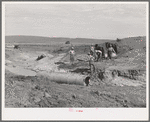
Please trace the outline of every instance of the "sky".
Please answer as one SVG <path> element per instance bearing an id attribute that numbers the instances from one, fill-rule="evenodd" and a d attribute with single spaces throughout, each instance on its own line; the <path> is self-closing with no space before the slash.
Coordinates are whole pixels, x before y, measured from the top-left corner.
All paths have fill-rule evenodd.
<path id="1" fill-rule="evenodd" d="M 5 4 L 5 35 L 24 35 L 52 37 L 59 37 L 80 38 L 84 38 L 107 39 L 112 39 L 129 37 L 136 36 L 146 36 L 146 13 L 147 11 L 146 4 L 141 3 L 139 4 L 136 3 L 132 4 L 128 4 L 121 2 L 121 4 L 109 3 L 97 2 L 99 3 L 72 3 L 74 2 L 67 3 L 63 2 L 51 3 L 53 2 L 39 4 L 32 2 L 32 4 L 23 3 L 23 4 L 19 3 L 17 4 L 9 3 Z"/>

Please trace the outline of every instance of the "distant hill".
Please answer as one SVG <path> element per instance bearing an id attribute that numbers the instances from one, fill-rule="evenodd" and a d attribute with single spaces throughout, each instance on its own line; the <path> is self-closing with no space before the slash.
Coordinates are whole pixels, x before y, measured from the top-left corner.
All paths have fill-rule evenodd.
<path id="1" fill-rule="evenodd" d="M 113 40 L 105 39 L 95 39 L 79 38 L 67 38 L 59 37 L 61 38 L 55 37 L 48 37 L 32 36 L 6 36 L 5 38 L 5 42 L 8 43 L 35 43 L 33 44 L 38 43 L 49 44 L 54 42 L 59 43 L 64 43 L 64 45 L 66 41 L 69 41 L 73 44 L 85 44 L 98 43 L 102 43 L 110 41 L 114 41 Z"/>
<path id="2" fill-rule="evenodd" d="M 120 41 L 121 45 L 125 45 L 130 47 L 133 48 L 137 48 L 135 49 L 140 48 L 144 48 L 142 47 L 146 46 L 146 36 L 141 36 L 137 37 L 134 37 L 121 39 L 121 43 Z"/>

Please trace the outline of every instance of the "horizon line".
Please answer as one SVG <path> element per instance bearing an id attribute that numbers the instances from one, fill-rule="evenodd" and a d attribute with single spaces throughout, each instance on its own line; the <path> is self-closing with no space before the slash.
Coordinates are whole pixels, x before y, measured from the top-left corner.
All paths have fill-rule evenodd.
<path id="1" fill-rule="evenodd" d="M 64 37 L 50 36 L 40 36 L 36 35 L 38 36 L 30 35 L 5 35 L 5 38 L 7 36 L 11 37 L 9 36 L 16 36 L 20 37 L 21 36 L 25 36 L 38 37 L 51 38 L 62 38 L 75 39 L 89 39 L 98 40 L 96 39 L 101 40 L 116 40 L 117 38 L 115 39 L 106 39 L 100 38 L 102 39 L 98 38 L 92 38 L 78 37 Z M 119 39 L 129 38 L 138 37 L 147 37 L 145 36 L 127 36 L 129 37 L 118 38 Z"/>

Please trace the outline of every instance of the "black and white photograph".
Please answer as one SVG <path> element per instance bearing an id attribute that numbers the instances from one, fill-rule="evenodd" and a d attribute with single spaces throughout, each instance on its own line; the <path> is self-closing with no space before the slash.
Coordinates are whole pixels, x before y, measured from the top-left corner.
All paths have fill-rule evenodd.
<path id="1" fill-rule="evenodd" d="M 4 109 L 17 110 L 33 110 L 38 111 L 43 110 L 50 111 L 55 109 L 56 111 L 65 110 L 69 113 L 82 114 L 91 109 L 96 112 L 108 113 L 100 111 L 103 109 L 120 110 L 138 109 L 147 110 L 148 104 L 148 70 L 149 66 L 148 61 L 149 40 L 148 33 L 148 18 L 149 13 L 148 2 L 71 2 L 3 2 L 3 37 L 2 41 L 3 45 L 3 88 L 3 110 L 7 113 Z M 145 119 L 148 117 L 147 113 L 142 112 Z M 103 118 L 97 113 L 94 116 L 98 115 L 97 120 Z M 135 117 L 140 118 L 138 111 Z M 41 115 L 45 113 L 41 111 Z M 123 118 L 126 118 L 124 114 Z"/>

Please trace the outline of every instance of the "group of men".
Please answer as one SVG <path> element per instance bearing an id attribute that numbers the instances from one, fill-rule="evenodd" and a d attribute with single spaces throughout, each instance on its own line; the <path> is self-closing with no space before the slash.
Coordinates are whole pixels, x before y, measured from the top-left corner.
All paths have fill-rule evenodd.
<path id="1" fill-rule="evenodd" d="M 109 43 L 106 43 L 106 45 L 107 51 L 104 51 L 104 48 L 100 46 L 97 44 L 96 43 L 94 47 L 93 43 L 90 47 L 90 52 L 88 54 L 90 64 L 89 64 L 90 66 L 91 62 L 96 62 L 94 61 L 98 62 L 96 61 L 102 61 L 102 58 L 109 59 L 113 58 L 112 57 L 112 54 L 115 54 L 116 56 L 117 50 L 116 46 L 114 50 L 114 46 L 115 46 L 117 45 L 113 45 Z M 74 47 L 72 46 L 70 51 L 69 52 L 70 56 L 70 60 L 71 64 L 74 64 L 75 56 L 75 54 Z"/>
<path id="2" fill-rule="evenodd" d="M 93 56 L 94 61 L 100 61 L 98 60 L 102 61 L 102 58 L 109 59 L 113 58 L 112 57 L 112 53 L 114 55 L 116 55 L 116 51 L 114 50 L 113 45 L 109 43 L 109 46 L 106 48 L 108 48 L 107 51 L 104 51 L 104 48 L 100 46 L 97 45 L 99 44 L 95 44 L 95 46 L 92 44 L 90 48 L 90 53 L 89 51 L 88 55 Z"/>

